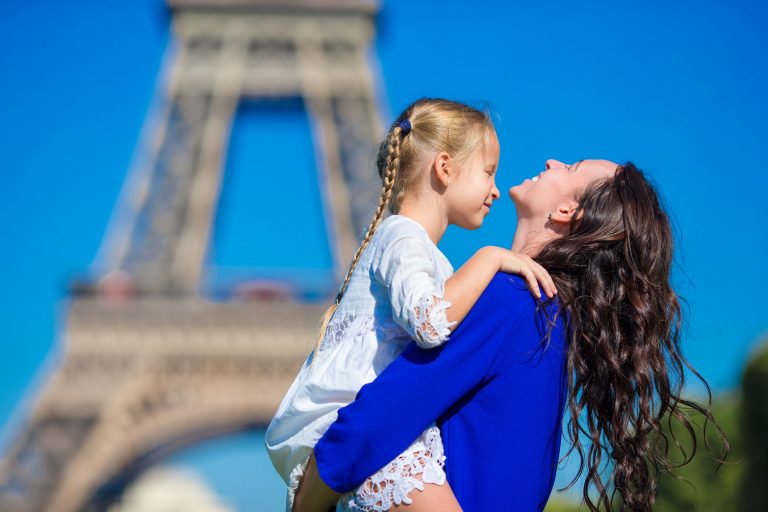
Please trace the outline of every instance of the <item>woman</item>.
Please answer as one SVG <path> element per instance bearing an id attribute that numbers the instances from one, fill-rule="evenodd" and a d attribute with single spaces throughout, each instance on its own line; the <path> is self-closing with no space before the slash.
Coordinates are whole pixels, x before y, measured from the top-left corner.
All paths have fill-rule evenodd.
<path id="1" fill-rule="evenodd" d="M 629 510 L 651 511 L 658 471 L 670 469 L 667 439 L 661 424 L 665 417 L 676 418 L 692 436 L 685 410 L 694 409 L 712 421 L 709 411 L 680 397 L 684 380 L 683 369 L 689 366 L 679 350 L 680 307 L 669 281 L 673 241 L 669 222 L 652 187 L 633 164 L 618 165 L 604 160 L 585 160 L 571 166 L 550 159 L 543 173 L 509 190 L 519 218 L 512 249 L 532 256 L 550 272 L 559 293 L 555 303 L 537 304 L 517 277 L 499 273 L 445 347 L 425 352 L 412 345 L 372 383 L 362 389 L 356 401 L 344 409 L 319 443 L 298 493 L 295 510 L 326 510 L 341 492 L 353 488 L 397 454 L 425 427 L 436 420 L 443 434 L 449 487 L 429 485 L 415 495 L 410 510 L 543 510 L 554 483 L 564 405 L 569 409 L 569 438 L 580 457 L 580 469 L 586 474 L 583 495 L 589 510 L 612 510 L 618 500 Z M 607 464 L 610 469 L 610 483 L 602 476 Z"/>

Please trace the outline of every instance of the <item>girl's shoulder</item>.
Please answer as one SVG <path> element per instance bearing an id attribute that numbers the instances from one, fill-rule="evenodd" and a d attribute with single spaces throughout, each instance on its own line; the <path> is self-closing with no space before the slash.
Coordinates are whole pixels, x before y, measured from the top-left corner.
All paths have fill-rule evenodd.
<path id="1" fill-rule="evenodd" d="M 401 262 L 415 258 L 425 260 L 444 269 L 450 274 L 453 270 L 450 263 L 433 242 L 424 228 L 416 221 L 407 217 L 399 215 L 391 215 L 381 223 L 371 243 L 371 248 L 374 266 L 393 261 Z"/>
<path id="2" fill-rule="evenodd" d="M 386 245 L 401 239 L 413 239 L 422 243 L 427 242 L 431 245 L 431 241 L 425 229 L 416 221 L 405 216 L 393 214 L 386 218 L 380 225 L 376 233 L 376 237 L 379 243 Z"/>

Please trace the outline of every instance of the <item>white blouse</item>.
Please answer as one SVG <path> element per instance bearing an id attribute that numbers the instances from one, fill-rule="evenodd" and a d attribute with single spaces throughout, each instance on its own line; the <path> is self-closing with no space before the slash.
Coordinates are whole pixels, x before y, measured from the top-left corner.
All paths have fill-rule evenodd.
<path id="1" fill-rule="evenodd" d="M 423 348 L 437 347 L 448 339 L 450 332 L 445 310 L 451 305 L 443 299 L 445 281 L 453 274 L 453 267 L 431 240 L 422 226 L 413 220 L 399 215 L 392 215 L 382 222 L 363 253 L 340 303 L 329 324 L 317 353 L 308 358 L 284 398 L 266 432 L 266 444 L 272 463 L 289 486 L 289 502 L 315 444 L 336 419 L 338 410 L 352 402 L 362 386 L 370 382 L 414 340 Z"/>

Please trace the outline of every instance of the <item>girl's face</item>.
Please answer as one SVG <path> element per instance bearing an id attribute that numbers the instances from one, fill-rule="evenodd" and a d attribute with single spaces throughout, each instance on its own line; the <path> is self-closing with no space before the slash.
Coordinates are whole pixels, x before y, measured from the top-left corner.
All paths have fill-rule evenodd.
<path id="1" fill-rule="evenodd" d="M 500 193 L 495 183 L 495 177 L 498 165 L 500 153 L 500 146 L 495 131 L 491 131 L 485 144 L 481 145 L 473 154 L 458 166 L 458 171 L 447 189 L 446 197 L 448 208 L 448 223 L 467 229 L 476 229 L 480 227 L 489 211 L 493 202 L 500 197 Z"/>
<path id="2" fill-rule="evenodd" d="M 613 177 L 619 164 L 605 160 L 583 160 L 570 165 L 551 159 L 545 162 L 545 170 L 530 179 L 526 179 L 522 183 L 511 188 L 509 194 L 517 208 L 519 216 L 533 218 L 546 216 L 550 213 L 563 209 L 576 208 L 579 197 L 588 185 L 599 180 Z"/>

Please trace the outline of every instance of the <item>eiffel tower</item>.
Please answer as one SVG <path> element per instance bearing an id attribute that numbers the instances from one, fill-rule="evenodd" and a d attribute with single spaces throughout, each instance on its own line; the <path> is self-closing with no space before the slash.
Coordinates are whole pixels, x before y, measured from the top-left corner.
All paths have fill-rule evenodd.
<path id="1" fill-rule="evenodd" d="M 374 148 L 382 133 L 369 53 L 377 7 L 372 0 L 168 0 L 174 36 L 167 52 L 165 77 L 157 89 L 156 114 L 147 118 L 147 139 L 141 161 L 130 173 L 104 241 L 93 278 L 73 285 L 66 312 L 61 360 L 41 390 L 0 465 L 0 511 L 9 512 L 103 510 L 140 471 L 174 451 L 207 438 L 267 424 L 307 353 L 325 303 L 315 304 L 279 290 L 260 290 L 255 300 L 212 302 L 200 293 L 232 121 L 242 100 L 302 98 L 312 125 L 329 243 L 337 276 L 341 274 L 354 249 L 355 241 L 371 217 L 380 185 L 373 167 Z"/>

